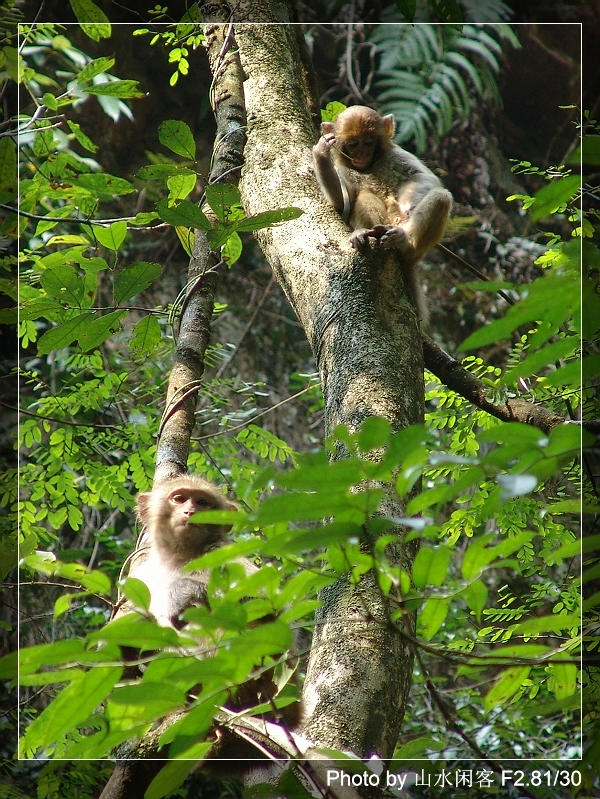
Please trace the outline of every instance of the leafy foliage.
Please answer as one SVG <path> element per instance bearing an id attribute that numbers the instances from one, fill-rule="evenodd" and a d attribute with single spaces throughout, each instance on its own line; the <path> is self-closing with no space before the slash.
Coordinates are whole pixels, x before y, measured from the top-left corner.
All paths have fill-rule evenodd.
<path id="1" fill-rule="evenodd" d="M 175 65 L 175 71 L 171 74 L 169 82 L 170 86 L 175 86 L 180 76 L 187 76 L 189 72 L 189 62 L 188 58 L 190 51 L 198 48 L 204 39 L 204 35 L 200 31 L 194 22 L 198 22 L 200 18 L 197 5 L 193 4 L 188 10 L 180 23 L 170 28 L 153 31 L 148 28 L 140 28 L 133 31 L 133 36 L 143 36 L 151 33 L 150 46 L 160 43 L 168 49 L 168 62 Z M 155 17 L 158 22 L 163 15 L 155 11 Z"/>
<path id="2" fill-rule="evenodd" d="M 598 724 L 597 676 L 581 671 L 580 583 L 591 585 L 597 574 L 597 536 L 585 542 L 580 572 L 580 431 L 576 425 L 560 425 L 547 436 L 529 426 L 497 422 L 428 375 L 426 424 L 393 434 L 384 420 L 370 418 L 355 436 L 340 428 L 324 448 L 303 455 L 258 422 L 264 384 L 235 378 L 208 378 L 200 393 L 201 434 L 190 457 L 189 469 L 230 485 L 240 501 L 230 546 L 206 555 L 198 565 L 210 570 L 209 607 L 189 609 L 184 631 L 159 628 L 149 616 L 147 590 L 119 573 L 135 538 L 130 495 L 148 487 L 154 464 L 154 439 L 172 347 L 169 331 L 176 309 L 148 300 L 160 273 L 158 261 L 146 255 L 145 233 L 160 225 L 174 227 L 183 248 L 189 251 L 194 229 L 205 230 L 230 266 L 239 258 L 243 232 L 294 217 L 294 208 L 246 218 L 233 188 L 208 187 L 211 221 L 192 198 L 199 170 L 195 138 L 182 120 L 157 120 L 158 151 L 132 176 L 108 175 L 96 159 L 98 145 L 72 112 L 76 103 L 95 103 L 112 119 L 130 116 L 140 91 L 135 83 L 112 75 L 114 58 L 91 59 L 61 32 L 47 26 L 28 29 L 21 78 L 38 105 L 21 111 L 22 217 L 10 213 L 2 227 L 3 236 L 21 235 L 22 459 L 21 484 L 22 648 L 0 660 L 1 678 L 14 682 L 19 661 L 23 726 L 20 749 L 25 758 L 102 759 L 122 742 L 140 737 L 167 712 L 183 714 L 161 739 L 174 760 L 153 785 L 154 796 L 170 794 L 187 775 L 185 758 L 200 758 L 210 747 L 209 729 L 227 698 L 267 668 L 276 670 L 278 708 L 297 699 L 287 660 L 293 629 L 310 630 L 322 587 L 342 578 L 355 582 L 372 570 L 389 602 L 392 625 L 415 609 L 419 620 L 413 645 L 418 654 L 410 712 L 396 756 L 448 758 L 471 757 L 473 742 L 492 757 L 575 758 L 581 753 L 572 733 L 579 720 L 579 688 L 586 683 L 585 724 Z M 584 298 L 594 299 L 593 272 L 599 260 L 589 215 L 578 214 L 576 183 L 567 169 L 538 172 L 547 184 L 535 196 L 515 198 L 544 218 L 571 219 L 573 237 L 549 236 L 540 278 L 525 288 L 511 287 L 519 299 L 509 312 L 472 335 L 462 346 L 471 350 L 505 338 L 512 345 L 502 366 L 486 366 L 481 355 L 467 355 L 462 364 L 485 381 L 495 399 L 522 393 L 563 413 L 581 406 L 578 342 L 596 338 L 597 315 L 581 325 L 579 317 L 579 243 L 585 258 Z M 392 59 L 389 68 L 407 96 L 393 98 L 421 120 L 402 134 L 422 141 L 432 119 L 443 131 L 448 102 L 416 78 L 427 53 L 434 77 L 445 76 L 442 90 L 466 113 L 471 96 L 492 87 L 500 40 L 513 41 L 509 29 L 443 29 L 440 41 L 406 30 L 400 42 L 406 82 Z M 5 137 L 0 144 L 0 187 L 3 203 L 14 203 L 14 188 L 6 178 L 16 161 L 14 145 Z M 398 565 L 393 554 L 399 531 L 421 545 L 411 570 Z M 586 600 L 585 646 L 593 652 L 600 597 L 591 591 Z M 385 482 L 407 506 L 403 518 L 386 518 L 380 507 Z M 117 587 L 136 605 L 138 612 L 107 624 Z M 121 647 L 139 647 L 146 669 L 134 677 L 123 670 Z M 309 411 L 321 410 L 313 376 L 292 375 L 289 388 L 310 390 Z M 479 87 L 471 74 L 476 64 L 461 53 L 467 41 L 489 69 Z M 257 575 L 244 577 L 232 560 L 250 554 L 263 564 Z M 66 114 L 65 125 L 52 128 L 42 114 L 49 110 Z M 339 440 L 350 454 L 345 460 L 329 462 Z M 593 343 L 583 365 L 592 370 L 599 356 Z M 98 39 L 107 32 L 101 18 L 87 32 Z M 597 502 L 590 483 L 584 482 L 585 507 Z M 182 39 L 167 43 L 181 49 L 176 74 L 184 74 Z M 2 504 L 11 507 L 16 500 L 3 482 Z M 217 344 L 208 353 L 209 364 L 220 360 Z M 382 47 L 387 31 L 375 31 Z M 14 297 L 9 279 L 2 286 Z M 583 398 L 594 408 L 590 390 Z"/>
<path id="3" fill-rule="evenodd" d="M 497 100 L 496 75 L 499 69 L 504 45 L 518 46 L 518 39 L 508 25 L 405 25 L 376 25 L 371 37 L 379 54 L 379 64 L 374 89 L 382 110 L 392 114 L 401 122 L 396 135 L 399 142 L 410 142 L 419 154 L 426 149 L 428 135 L 433 134 L 438 139 L 445 135 L 456 120 L 469 116 L 473 97 Z"/>

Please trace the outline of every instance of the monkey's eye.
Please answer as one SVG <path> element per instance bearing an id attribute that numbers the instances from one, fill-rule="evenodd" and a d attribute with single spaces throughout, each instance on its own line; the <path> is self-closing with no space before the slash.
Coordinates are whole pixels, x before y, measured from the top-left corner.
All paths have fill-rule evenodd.
<path id="1" fill-rule="evenodd" d="M 170 498 L 173 503 L 177 504 L 182 504 L 186 502 L 188 498 L 186 494 L 182 493 L 173 493 Z"/>
<path id="2" fill-rule="evenodd" d="M 205 496 L 196 496 L 195 499 L 195 504 L 200 508 L 207 508 L 212 507 L 212 504 L 210 498 Z"/>

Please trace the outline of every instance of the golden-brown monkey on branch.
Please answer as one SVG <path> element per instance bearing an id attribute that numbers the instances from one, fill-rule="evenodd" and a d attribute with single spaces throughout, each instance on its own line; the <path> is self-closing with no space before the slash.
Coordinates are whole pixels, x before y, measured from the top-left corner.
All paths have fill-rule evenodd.
<path id="1" fill-rule="evenodd" d="M 371 237 L 383 248 L 394 248 L 400 254 L 408 291 L 422 321 L 427 322 L 427 310 L 416 272 L 416 264 L 430 248 L 441 240 L 448 220 L 452 204 L 452 196 L 441 184 L 437 177 L 415 156 L 393 143 L 394 121 L 392 114 L 383 116 L 374 110 L 364 106 L 351 106 L 340 113 L 333 122 L 322 122 L 320 139 L 313 149 L 313 159 L 316 176 L 324 196 L 344 218 L 353 230 L 349 240 L 355 248 L 364 247 Z"/>
<path id="2" fill-rule="evenodd" d="M 230 525 L 208 524 L 189 520 L 193 515 L 203 511 L 236 509 L 235 505 L 228 500 L 214 484 L 194 475 L 184 475 L 160 483 L 150 491 L 139 494 L 137 500 L 137 508 L 140 519 L 148 531 L 150 552 L 147 559 L 135 572 L 135 577 L 146 583 L 151 595 L 149 610 L 161 625 L 182 626 L 178 618 L 184 610 L 194 605 L 207 604 L 207 588 L 209 573 L 201 571 L 182 572 L 183 567 L 192 560 L 226 543 Z M 247 574 L 255 573 L 257 567 L 248 559 L 237 559 L 244 567 Z"/>
<path id="3" fill-rule="evenodd" d="M 206 553 L 228 543 L 228 535 L 231 525 L 203 523 L 201 519 L 190 520 L 193 516 L 209 510 L 237 510 L 236 505 L 226 498 L 216 485 L 195 475 L 183 475 L 157 484 L 151 491 L 143 492 L 137 496 L 137 508 L 140 519 L 147 530 L 149 541 L 148 557 L 135 571 L 135 577 L 146 584 L 150 592 L 149 611 L 161 626 L 173 626 L 179 629 L 185 625 L 180 616 L 189 607 L 209 604 L 207 594 L 210 572 L 202 570 L 183 571 L 183 566 Z M 262 701 L 270 701 L 276 696 L 277 688 L 273 681 L 273 670 L 263 670 L 263 674 L 239 687 L 232 701 L 236 708 L 252 706 Z M 296 725 L 300 711 L 300 703 L 294 703 L 276 714 L 277 720 L 283 719 L 288 725 Z M 247 576 L 255 574 L 259 567 L 246 557 L 236 557 L 233 562 L 241 564 Z M 270 614 L 251 622 L 249 627 L 272 622 L 273 618 Z M 291 653 L 289 666 L 295 665 L 296 655 Z"/>

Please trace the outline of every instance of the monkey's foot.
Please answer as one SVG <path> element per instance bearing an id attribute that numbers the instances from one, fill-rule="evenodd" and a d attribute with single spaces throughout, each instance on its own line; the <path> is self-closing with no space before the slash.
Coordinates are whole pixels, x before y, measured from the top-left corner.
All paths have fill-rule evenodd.
<path id="1" fill-rule="evenodd" d="M 395 248 L 404 253 L 410 252 L 411 248 L 410 240 L 404 230 L 400 227 L 386 226 L 386 228 L 378 237 L 380 246 L 385 249 Z"/>
<path id="2" fill-rule="evenodd" d="M 365 228 L 361 228 L 354 231 L 350 234 L 349 239 L 352 246 L 357 249 L 364 247 L 368 241 L 368 237 L 373 235 L 373 231 Z"/>

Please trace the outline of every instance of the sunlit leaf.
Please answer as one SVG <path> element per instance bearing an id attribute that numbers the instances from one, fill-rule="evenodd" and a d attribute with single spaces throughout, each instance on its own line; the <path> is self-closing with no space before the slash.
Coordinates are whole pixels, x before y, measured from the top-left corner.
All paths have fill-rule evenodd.
<path id="1" fill-rule="evenodd" d="M 142 292 L 152 284 L 161 273 L 161 268 L 160 264 L 141 261 L 131 264 L 125 267 L 115 278 L 114 291 L 115 304 L 119 305 L 123 302 Z"/>
<path id="2" fill-rule="evenodd" d="M 178 120 L 165 120 L 158 126 L 158 136 L 161 144 L 177 154 L 189 159 L 195 159 L 196 147 L 193 135 L 189 127 L 185 122 Z"/>
<path id="3" fill-rule="evenodd" d="M 531 670 L 531 666 L 514 666 L 504 670 L 495 684 L 485 696 L 483 702 L 484 706 L 488 711 L 497 706 L 504 706 L 519 689 Z"/>

